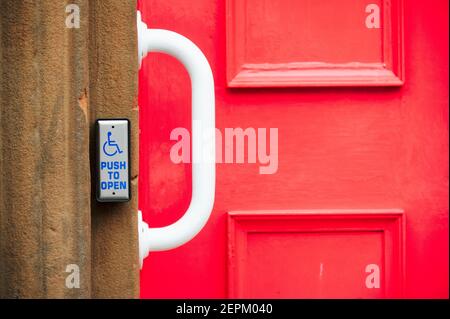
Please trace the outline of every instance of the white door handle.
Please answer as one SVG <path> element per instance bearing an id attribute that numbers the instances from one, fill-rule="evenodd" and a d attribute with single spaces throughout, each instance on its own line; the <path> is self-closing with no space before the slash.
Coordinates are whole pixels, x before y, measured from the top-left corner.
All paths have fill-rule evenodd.
<path id="1" fill-rule="evenodd" d="M 186 212 L 178 221 L 171 225 L 159 228 L 150 228 L 142 219 L 141 211 L 139 214 L 139 247 L 141 267 L 144 259 L 152 251 L 161 251 L 173 249 L 187 243 L 199 233 L 209 219 L 214 204 L 215 188 L 215 160 L 209 161 L 202 160 L 203 155 L 207 151 L 215 155 L 215 139 L 195 138 L 201 134 L 201 128 L 215 130 L 215 104 L 214 81 L 212 71 L 206 58 L 201 51 L 192 41 L 177 33 L 170 31 L 158 29 L 148 29 L 146 24 L 142 21 L 140 11 L 137 15 L 139 63 L 150 52 L 157 52 L 169 54 L 179 60 L 187 70 L 191 79 L 192 95 L 192 195 L 189 207 Z"/>

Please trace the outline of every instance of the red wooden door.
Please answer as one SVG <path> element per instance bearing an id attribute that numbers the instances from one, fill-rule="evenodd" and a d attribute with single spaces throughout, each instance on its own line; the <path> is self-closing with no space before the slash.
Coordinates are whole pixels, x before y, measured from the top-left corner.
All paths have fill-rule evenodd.
<path id="1" fill-rule="evenodd" d="M 449 249 L 448 206 L 448 1 L 382 0 L 292 0 L 139 0 L 139 8 L 148 27 L 173 30 L 189 38 L 201 48 L 211 64 L 215 79 L 216 97 L 216 125 L 225 141 L 226 129 L 248 128 L 243 164 L 236 158 L 224 158 L 231 145 L 224 142 L 218 147 L 222 152 L 217 168 L 216 200 L 211 219 L 201 233 L 189 243 L 173 251 L 152 253 L 146 260 L 141 275 L 141 297 L 149 298 L 291 297 L 295 298 L 348 297 L 374 298 L 393 297 L 448 298 Z M 188 163 L 174 164 L 169 153 L 176 141 L 169 139 L 174 128 L 190 128 L 190 86 L 188 74 L 175 59 L 159 54 L 151 54 L 144 60 L 140 74 L 139 98 L 140 112 L 140 151 L 139 204 L 145 219 L 151 227 L 164 226 L 177 220 L 188 206 L 190 198 L 191 168 Z M 254 156 L 252 147 L 263 147 L 272 157 Z M 251 138 L 262 140 L 267 142 L 252 144 Z"/>

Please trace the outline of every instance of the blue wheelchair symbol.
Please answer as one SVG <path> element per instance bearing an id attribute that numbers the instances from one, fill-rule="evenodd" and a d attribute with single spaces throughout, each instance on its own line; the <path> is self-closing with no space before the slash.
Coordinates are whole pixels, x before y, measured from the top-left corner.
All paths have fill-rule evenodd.
<path id="1" fill-rule="evenodd" d="M 117 154 L 122 154 L 123 152 L 115 141 L 111 139 L 112 133 L 113 132 L 108 132 L 107 135 L 107 140 L 103 145 L 103 151 L 106 155 L 111 157 Z"/>

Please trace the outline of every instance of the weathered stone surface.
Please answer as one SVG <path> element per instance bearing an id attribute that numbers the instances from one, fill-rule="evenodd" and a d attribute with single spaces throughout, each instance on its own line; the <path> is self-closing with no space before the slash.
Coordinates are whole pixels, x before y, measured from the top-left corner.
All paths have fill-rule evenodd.
<path id="1" fill-rule="evenodd" d="M 92 57 L 90 61 L 90 102 L 94 107 L 90 108 L 91 127 L 95 119 L 115 117 L 129 118 L 131 122 L 131 153 L 132 199 L 129 203 L 117 204 L 102 204 L 92 201 L 92 245 L 93 271 L 92 291 L 94 297 L 105 298 L 133 297 L 139 295 L 138 277 L 139 273 L 137 219 L 138 138 L 137 76 L 138 65 L 137 56 L 137 38 L 135 34 L 136 22 L 136 5 L 134 1 L 112 0 L 90 0 L 91 30 L 95 37 L 91 37 L 90 46 L 90 53 Z M 96 190 L 92 189 L 93 195 Z"/>
<path id="2" fill-rule="evenodd" d="M 0 298 L 45 298 L 138 297 L 137 203 L 136 184 L 133 190 L 134 197 L 129 204 L 102 205 L 95 203 L 91 173 L 95 159 L 93 147 L 93 123 L 97 118 L 118 117 L 130 118 L 133 130 L 132 151 L 133 176 L 137 179 L 137 64 L 135 25 L 135 1 L 122 0 L 70 1 L 79 6 L 81 11 L 81 29 L 68 29 L 65 25 L 67 1 L 49 0 L 0 0 L 0 238 Z M 80 267 L 80 289 L 68 289 L 65 284 L 66 266 L 73 263 Z"/>

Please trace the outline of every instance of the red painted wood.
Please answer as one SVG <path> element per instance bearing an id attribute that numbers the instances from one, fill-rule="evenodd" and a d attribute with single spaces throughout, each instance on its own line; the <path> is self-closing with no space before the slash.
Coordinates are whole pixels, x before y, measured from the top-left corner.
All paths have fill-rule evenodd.
<path id="1" fill-rule="evenodd" d="M 302 0 L 293 2 L 266 0 L 227 0 L 227 70 L 228 86 L 233 87 L 340 86 L 397 86 L 403 84 L 403 0 L 382 0 L 369 2 L 358 0 L 343 1 L 339 0 L 317 1 Z M 368 29 L 366 25 L 367 14 L 365 9 L 368 4 L 380 7 L 381 24 L 379 28 Z"/>
<path id="2" fill-rule="evenodd" d="M 216 203 L 210 222 L 196 238 L 181 248 L 168 252 L 152 253 L 145 262 L 141 275 L 141 297 L 146 298 L 220 298 L 228 296 L 227 216 L 230 211 L 344 209 L 379 209 L 394 207 L 405 211 L 405 264 L 404 297 L 425 298 L 448 298 L 449 241 L 448 232 L 448 35 L 448 1 L 404 1 L 404 85 L 400 87 L 346 88 L 227 88 L 226 19 L 226 2 L 217 0 L 140 0 L 143 17 L 150 27 L 174 30 L 190 38 L 200 47 L 210 61 L 216 81 L 217 127 L 222 130 L 226 127 L 279 128 L 279 166 L 276 175 L 260 175 L 256 164 L 217 164 Z M 169 136 L 172 129 L 180 126 L 190 128 L 190 84 L 186 72 L 178 62 L 166 56 L 153 54 L 144 61 L 140 74 L 139 95 L 141 133 L 139 191 L 139 204 L 144 213 L 144 219 L 152 226 L 166 225 L 180 217 L 188 205 L 190 197 L 190 166 L 172 164 L 169 155 L 171 144 Z M 284 255 L 294 246 L 308 254 L 320 248 L 321 239 L 310 239 L 310 252 L 303 236 L 297 235 L 287 240 Z M 378 237 L 367 236 L 368 256 L 378 257 Z M 252 242 L 259 253 L 272 242 L 271 237 L 263 237 Z M 290 277 L 302 263 L 292 257 L 287 265 Z M 281 278 L 272 276 L 273 284 L 287 289 L 288 276 Z M 342 285 L 339 289 L 333 286 L 336 293 L 356 293 Z M 273 243 L 279 249 L 283 248 L 281 237 L 274 237 Z M 317 271 L 311 263 L 302 274 Z M 344 278 L 351 278 L 353 271 L 344 273 Z M 346 10 L 362 10 L 352 6 L 345 6 Z M 256 266 L 257 259 L 250 259 L 250 266 Z M 280 292 L 292 295 L 295 290 L 285 290 Z M 334 47 L 329 50 L 330 55 L 339 49 Z M 352 254 L 351 247 L 346 245 L 346 252 Z M 313 290 L 309 297 L 319 296 Z M 282 44 L 290 43 L 287 37 Z M 275 256 L 272 250 L 267 257 Z"/>
<path id="3" fill-rule="evenodd" d="M 228 232 L 230 245 L 228 251 L 229 297 L 234 298 L 399 298 L 403 297 L 404 265 L 404 225 L 403 212 L 399 210 L 312 210 L 310 211 L 256 211 L 234 212 L 229 213 Z M 366 266 L 374 264 L 380 267 L 380 289 L 368 289 L 366 285 Z"/>

